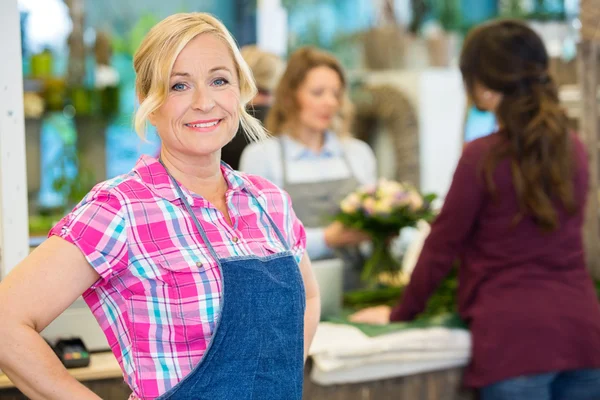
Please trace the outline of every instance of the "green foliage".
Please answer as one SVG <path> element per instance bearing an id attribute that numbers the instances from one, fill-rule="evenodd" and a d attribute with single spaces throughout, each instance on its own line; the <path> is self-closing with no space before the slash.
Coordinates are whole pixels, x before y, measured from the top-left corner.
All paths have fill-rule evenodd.
<path id="1" fill-rule="evenodd" d="M 80 162 L 80 156 L 77 152 L 75 144 L 65 144 L 63 150 L 55 159 L 54 165 L 58 168 L 58 173 L 52 184 L 54 190 L 60 194 L 65 199 L 64 210 L 68 210 L 81 200 L 93 187 L 96 182 L 93 172 L 87 168 L 83 167 Z"/>
<path id="2" fill-rule="evenodd" d="M 458 281 L 457 266 L 451 272 L 440 284 L 428 301 L 425 310 L 416 317 L 417 321 L 422 320 L 426 320 L 449 314 L 454 314 L 458 313 L 457 302 Z M 406 287 L 377 287 L 379 288 L 364 289 L 348 292 L 344 294 L 344 307 L 353 312 L 364 308 L 382 305 L 394 306 L 402 296 Z M 595 288 L 600 303 L 600 280 L 594 280 Z"/>
<path id="3" fill-rule="evenodd" d="M 443 280 L 428 301 L 425 310 L 416 318 L 427 318 L 445 314 L 448 313 L 457 313 L 457 299 L 458 281 L 457 268 L 454 268 L 450 274 Z"/>
<path id="4" fill-rule="evenodd" d="M 430 0 L 433 12 L 440 24 L 444 29 L 445 31 L 454 32 L 461 30 L 462 26 L 462 17 L 460 7 L 460 0 Z"/>
<path id="5" fill-rule="evenodd" d="M 139 18 L 139 19 L 124 36 L 115 36 L 112 41 L 112 46 L 115 53 L 121 53 L 133 55 L 141 43 L 143 39 L 153 26 L 157 24 L 160 20 L 158 17 L 150 13 L 147 13 Z"/>
<path id="6" fill-rule="evenodd" d="M 535 0 L 533 11 L 526 10 L 523 6 L 523 0 L 503 0 L 499 6 L 499 16 L 505 18 L 510 18 L 543 21 L 563 21 L 566 19 L 566 15 L 564 11 L 564 2 L 561 11 L 550 11 L 548 6 L 546 0 Z"/>
<path id="7" fill-rule="evenodd" d="M 356 310 L 368 307 L 383 305 L 388 305 L 393 306 L 398 300 L 404 291 L 404 287 L 379 287 L 372 289 L 363 289 L 346 292 L 344 295 L 344 306 Z"/>
<path id="8" fill-rule="evenodd" d="M 29 220 L 29 232 L 31 236 L 45 236 L 50 230 L 63 216 L 63 214 L 51 214 L 49 215 L 30 215 Z"/>
<path id="9" fill-rule="evenodd" d="M 457 269 L 455 267 L 450 274 L 442 281 L 437 289 L 429 299 L 425 309 L 422 313 L 417 316 L 417 320 L 427 319 L 447 314 L 452 314 L 457 312 L 457 301 L 456 301 L 458 285 Z M 403 294 L 405 287 L 376 287 L 378 288 L 364 289 L 348 292 L 344 294 L 344 307 L 355 311 L 363 308 L 381 305 L 385 305 L 394 306 Z M 600 285 L 598 288 L 600 298 Z"/>

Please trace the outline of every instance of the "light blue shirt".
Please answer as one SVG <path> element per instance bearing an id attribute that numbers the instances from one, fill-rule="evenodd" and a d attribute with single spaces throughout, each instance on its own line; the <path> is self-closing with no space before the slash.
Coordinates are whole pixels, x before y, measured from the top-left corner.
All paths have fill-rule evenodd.
<path id="1" fill-rule="evenodd" d="M 375 155 L 367 143 L 354 138 L 340 138 L 335 134 L 328 132 L 325 136 L 324 144 L 320 152 L 316 153 L 299 142 L 286 135 L 279 136 L 285 150 L 287 173 L 286 181 L 291 184 L 296 183 L 318 182 L 346 178 L 354 175 L 361 184 L 374 184 L 377 180 L 377 165 Z M 240 170 L 249 173 L 261 176 L 268 179 L 281 188 L 284 182 L 281 149 L 277 138 L 272 138 L 261 142 L 251 144 L 245 148 L 240 161 Z M 307 228 L 307 253 L 312 258 L 322 258 L 332 255 L 332 249 L 328 248 L 324 239 L 324 228 Z M 350 171 L 344 158 L 344 152 L 352 170 Z"/>
<path id="2" fill-rule="evenodd" d="M 478 110 L 476 107 L 471 107 L 468 112 L 465 125 L 464 142 L 466 143 L 481 137 L 489 135 L 497 131 L 498 127 L 496 119 L 494 114 L 490 112 Z"/>

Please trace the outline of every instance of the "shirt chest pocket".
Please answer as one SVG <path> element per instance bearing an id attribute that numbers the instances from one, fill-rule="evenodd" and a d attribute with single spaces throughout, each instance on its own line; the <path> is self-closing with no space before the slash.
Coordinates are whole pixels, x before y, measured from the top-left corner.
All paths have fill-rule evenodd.
<path id="1" fill-rule="evenodd" d="M 286 247 L 280 243 L 278 242 L 274 242 L 270 243 L 262 243 L 259 245 L 262 250 L 264 256 L 268 256 L 274 254 L 278 254 L 287 251 Z M 261 253 L 256 253 L 259 254 Z"/>
<path id="2" fill-rule="evenodd" d="M 187 289 L 190 291 L 199 291 L 198 287 L 192 289 L 192 286 L 210 287 L 214 289 L 220 287 L 220 272 L 217 264 L 215 260 L 202 255 L 195 257 L 184 258 L 181 254 L 164 256 L 160 258 L 158 264 L 163 281 L 168 285 L 169 290 L 175 290 L 180 294 Z"/>

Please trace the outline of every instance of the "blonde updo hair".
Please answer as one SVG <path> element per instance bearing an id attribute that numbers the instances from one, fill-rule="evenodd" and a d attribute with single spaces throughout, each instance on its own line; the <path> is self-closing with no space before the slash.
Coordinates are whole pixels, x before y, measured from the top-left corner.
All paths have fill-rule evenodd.
<path id="1" fill-rule="evenodd" d="M 283 72 L 285 65 L 282 59 L 275 54 L 262 50 L 255 45 L 248 45 L 241 48 L 241 54 L 244 59 L 250 68 L 252 72 L 258 89 L 263 92 L 270 93 L 274 91 L 280 77 Z"/>
<path id="2" fill-rule="evenodd" d="M 254 141 L 263 139 L 268 136 L 261 123 L 246 112 L 246 105 L 258 92 L 250 69 L 242 57 L 232 36 L 219 20 L 207 13 L 180 13 L 169 16 L 153 27 L 143 40 L 135 54 L 133 62 L 136 75 L 136 93 L 140 101 L 140 105 L 135 115 L 135 130 L 141 138 L 145 137 L 148 116 L 164 104 L 169 92 L 170 77 L 175 60 L 186 45 L 199 34 L 211 34 L 222 40 L 228 47 L 233 58 L 239 82 L 240 96 L 239 115 L 242 129 L 249 138 Z"/>

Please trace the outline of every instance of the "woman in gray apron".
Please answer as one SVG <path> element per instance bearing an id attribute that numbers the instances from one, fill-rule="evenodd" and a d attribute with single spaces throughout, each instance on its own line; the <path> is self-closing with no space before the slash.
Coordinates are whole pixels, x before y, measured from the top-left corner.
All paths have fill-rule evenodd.
<path id="1" fill-rule="evenodd" d="M 356 260 L 358 253 L 355 247 L 369 238 L 364 232 L 346 228 L 331 219 L 338 212 L 341 199 L 361 185 L 375 183 L 377 178 L 375 157 L 370 147 L 365 143 L 349 136 L 345 129 L 348 125 L 348 105 L 345 93 L 346 82 L 342 68 L 337 60 L 328 53 L 309 47 L 297 50 L 288 61 L 287 68 L 275 92 L 275 102 L 267 117 L 266 127 L 276 138 L 246 147 L 241 159 L 240 170 L 265 177 L 288 192 L 293 202 L 294 211 L 307 229 L 307 251 L 312 260 L 318 260 L 342 256 Z"/>

